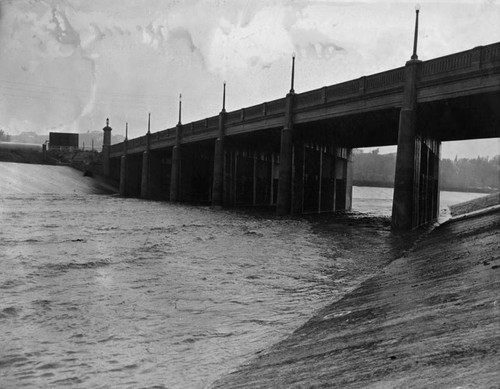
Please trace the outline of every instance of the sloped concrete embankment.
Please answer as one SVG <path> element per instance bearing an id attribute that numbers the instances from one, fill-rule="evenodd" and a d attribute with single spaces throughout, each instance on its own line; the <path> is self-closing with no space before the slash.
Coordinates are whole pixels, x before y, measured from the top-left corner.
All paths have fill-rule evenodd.
<path id="1" fill-rule="evenodd" d="M 365 282 L 355 291 L 322 310 L 312 319 L 288 338 L 269 349 L 232 374 L 215 383 L 213 388 L 301 388 L 305 387 L 350 388 L 370 387 L 375 388 L 498 388 L 500 375 L 500 209 L 496 208 L 484 213 L 451 221 L 437 228 L 422 239 L 412 251 L 388 265 L 383 272 Z"/>
<path id="2" fill-rule="evenodd" d="M 450 212 L 452 217 L 456 217 L 474 212 L 479 212 L 491 207 L 498 206 L 500 203 L 500 192 L 498 192 L 465 202 L 453 205 L 450 206 Z"/>

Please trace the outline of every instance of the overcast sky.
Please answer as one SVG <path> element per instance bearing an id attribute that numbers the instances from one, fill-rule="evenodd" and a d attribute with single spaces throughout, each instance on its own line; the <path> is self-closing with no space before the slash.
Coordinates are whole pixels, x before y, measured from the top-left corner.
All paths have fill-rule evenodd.
<path id="1" fill-rule="evenodd" d="M 173 127 L 177 121 L 178 94 L 183 94 L 183 123 L 218 114 L 221 108 L 222 82 L 227 81 L 227 109 L 232 110 L 285 96 L 289 88 L 292 51 L 297 54 L 295 90 L 299 92 L 341 82 L 404 65 L 411 56 L 414 24 L 414 1 L 405 0 L 388 2 L 367 1 L 202 0 L 0 0 L 0 128 L 12 134 L 28 130 L 46 134 L 50 131 L 86 132 L 102 129 L 108 116 L 114 133 L 124 134 L 125 122 L 129 121 L 129 137 L 138 137 L 146 132 L 148 112 L 151 112 L 152 131 Z M 500 41 L 500 0 L 457 1 L 421 1 L 418 58 L 424 60 Z M 459 152 L 463 156 L 491 155 L 499 154 L 500 139 L 473 143 L 444 149 L 445 157 Z"/>

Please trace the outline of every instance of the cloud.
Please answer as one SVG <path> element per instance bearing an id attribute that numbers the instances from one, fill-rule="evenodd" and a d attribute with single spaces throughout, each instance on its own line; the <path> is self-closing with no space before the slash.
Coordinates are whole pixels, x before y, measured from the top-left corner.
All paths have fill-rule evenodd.
<path id="1" fill-rule="evenodd" d="M 110 117 L 117 131 L 123 131 L 125 121 L 130 122 L 130 137 L 144 133 L 148 111 L 152 113 L 152 125 L 154 131 L 175 125 L 177 118 L 177 96 L 182 91 L 184 99 L 183 122 L 218 114 L 220 109 L 222 81 L 227 79 L 227 107 L 231 110 L 285 96 L 289 88 L 291 53 L 297 52 L 295 88 L 298 92 L 351 79 L 403 65 L 411 53 L 414 14 L 413 1 L 394 2 L 362 1 L 343 2 L 335 1 L 242 0 L 226 1 L 198 0 L 179 1 L 171 0 L 61 0 L 41 1 L 16 0 L 0 3 L 0 88 L 0 126 L 12 132 L 34 130 L 42 132 L 51 127 L 84 132 L 104 126 L 106 116 Z M 497 2 L 455 2 L 452 8 L 447 1 L 434 2 L 423 0 L 422 5 L 419 44 L 419 57 L 426 59 L 500 40 L 500 28 L 497 22 L 500 6 Z"/>

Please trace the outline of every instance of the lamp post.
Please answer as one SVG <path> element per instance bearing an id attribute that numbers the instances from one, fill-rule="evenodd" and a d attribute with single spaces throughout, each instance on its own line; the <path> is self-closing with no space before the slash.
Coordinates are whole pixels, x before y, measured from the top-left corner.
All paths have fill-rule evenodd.
<path id="1" fill-rule="evenodd" d="M 182 94 L 179 94 L 179 117 L 178 124 L 181 124 L 181 118 L 182 102 Z"/>
<path id="2" fill-rule="evenodd" d="M 222 112 L 225 112 L 225 108 L 226 94 L 226 81 L 224 81 L 223 84 L 223 101 Z"/>
<path id="3" fill-rule="evenodd" d="M 295 61 L 295 53 L 296 52 L 292 53 L 292 64 L 291 81 L 291 86 L 290 93 L 294 93 L 294 79 Z"/>
<path id="4" fill-rule="evenodd" d="M 419 17 L 420 5 L 418 4 L 416 4 L 415 8 L 416 14 L 415 25 L 414 40 L 413 49 L 413 53 L 411 57 L 412 60 L 416 60 L 418 59 L 417 50 L 418 30 L 418 23 Z"/>

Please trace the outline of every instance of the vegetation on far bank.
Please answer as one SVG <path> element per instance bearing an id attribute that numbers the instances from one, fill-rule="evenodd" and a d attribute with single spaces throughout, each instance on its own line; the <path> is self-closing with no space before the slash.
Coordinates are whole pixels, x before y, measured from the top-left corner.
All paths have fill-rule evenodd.
<path id="1" fill-rule="evenodd" d="M 439 182 L 441 190 L 456 191 L 481 192 L 492 192 L 500 190 L 500 154 L 492 158 L 487 158 L 479 157 L 471 159 L 462 158 L 448 159 L 442 159 L 439 166 L 440 172 Z M 396 161 L 396 154 L 379 154 L 378 149 L 368 153 L 355 152 L 353 155 L 353 180 L 355 185 L 365 186 L 388 187 L 393 187 Z"/>

